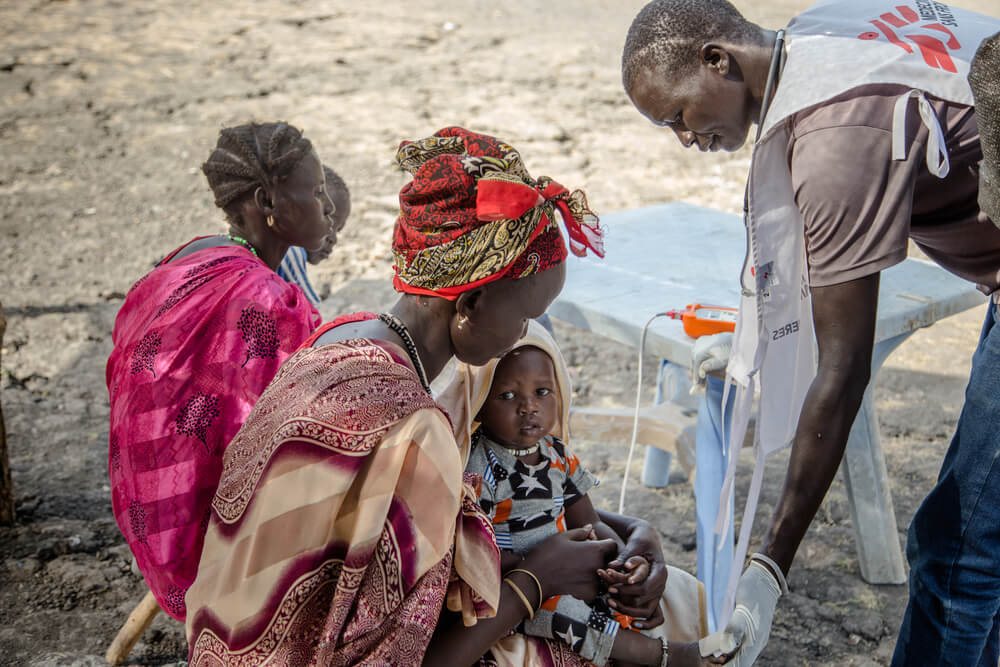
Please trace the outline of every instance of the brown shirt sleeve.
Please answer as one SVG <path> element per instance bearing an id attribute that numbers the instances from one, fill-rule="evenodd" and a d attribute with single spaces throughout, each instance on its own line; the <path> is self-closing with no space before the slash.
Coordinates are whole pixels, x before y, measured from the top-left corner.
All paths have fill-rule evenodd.
<path id="1" fill-rule="evenodd" d="M 836 100 L 793 116 L 789 158 L 795 198 L 804 222 L 811 285 L 824 286 L 845 282 L 878 272 L 904 260 L 906 256 L 916 169 L 924 159 L 923 143 L 919 139 L 920 127 L 908 122 L 907 137 L 917 137 L 904 161 L 892 161 L 891 156 L 893 105 L 897 95 L 905 91 L 894 88 L 882 95 L 877 94 Z"/>
<path id="2" fill-rule="evenodd" d="M 823 104 L 797 113 L 788 119 L 790 133 L 788 157 L 796 202 L 803 218 L 811 285 L 818 286 L 834 285 L 875 273 L 902 261 L 907 255 L 908 237 L 944 268 L 975 283 L 987 294 L 1000 286 L 1000 229 L 987 221 L 977 205 L 978 165 L 982 157 L 977 126 L 972 108 L 927 97 L 943 129 L 951 170 L 944 179 L 931 175 L 926 166 L 927 129 L 921 124 L 914 99 L 910 99 L 906 122 L 907 160 L 891 160 L 892 122 L 895 101 L 909 89 L 899 85 L 881 84 L 859 87 Z"/>

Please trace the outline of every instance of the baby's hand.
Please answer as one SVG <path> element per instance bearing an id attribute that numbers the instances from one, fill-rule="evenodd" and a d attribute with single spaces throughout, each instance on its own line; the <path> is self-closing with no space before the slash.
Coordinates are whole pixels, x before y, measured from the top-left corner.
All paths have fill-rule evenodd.
<path id="1" fill-rule="evenodd" d="M 632 556 L 623 563 L 617 559 L 609 564 L 607 568 L 598 570 L 598 575 L 607 585 L 609 594 L 614 595 L 618 592 L 617 585 L 642 583 L 648 577 L 650 570 L 650 563 L 641 556 Z"/>
<path id="2" fill-rule="evenodd" d="M 644 582 L 648 577 L 651 570 L 651 564 L 645 557 L 638 555 L 632 555 L 623 564 L 621 560 L 616 560 L 609 563 L 608 569 L 617 572 L 625 577 L 620 583 L 637 584 Z"/>
<path id="3" fill-rule="evenodd" d="M 629 576 L 629 573 L 610 567 L 597 570 L 597 574 L 608 587 L 626 583 Z"/>

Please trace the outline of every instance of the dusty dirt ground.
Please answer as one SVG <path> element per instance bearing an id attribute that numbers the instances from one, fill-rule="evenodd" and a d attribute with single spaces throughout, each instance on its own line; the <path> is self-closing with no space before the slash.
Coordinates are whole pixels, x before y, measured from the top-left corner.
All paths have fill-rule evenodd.
<path id="1" fill-rule="evenodd" d="M 354 212 L 331 261 L 311 271 L 320 293 L 335 292 L 351 278 L 388 279 L 389 233 L 403 176 L 392 167 L 396 143 L 453 123 L 500 135 L 518 146 L 534 174 L 549 173 L 570 186 L 585 186 L 595 210 L 609 212 L 673 199 L 738 212 L 750 153 L 704 155 L 684 151 L 670 134 L 655 130 L 632 109 L 619 84 L 620 47 L 641 0 L 608 3 L 592 0 L 347 3 L 341 0 L 187 3 L 171 2 L 9 0 L 0 5 L 0 293 L 9 324 L 3 348 L 2 394 L 19 516 L 16 526 L 0 529 L 0 663 L 18 665 L 95 665 L 145 586 L 130 569 L 130 556 L 111 515 L 106 467 L 108 407 L 103 375 L 114 317 L 129 286 L 166 252 L 195 235 L 221 231 L 221 220 L 199 169 L 221 127 L 255 119 L 286 119 L 305 129 L 324 159 L 346 178 L 354 194 Z M 801 549 L 762 665 L 874 665 L 888 663 L 906 597 L 905 586 L 869 586 L 860 580 L 844 487 L 838 478 Z M 930 489 L 955 423 L 983 310 L 978 308 L 917 333 L 889 360 L 875 388 L 901 538 L 921 498 Z M 557 331 L 576 374 L 577 399 L 581 405 L 630 405 L 635 365 L 631 350 L 558 324 Z M 655 491 L 639 486 L 637 469 L 629 509 L 659 526 L 670 561 L 695 570 L 693 495 L 686 482 Z M 161 616 L 132 653 L 134 664 L 179 664 L 187 654 L 181 625 Z M 616 499 L 625 456 L 622 443 L 579 443 L 580 454 L 605 480 L 595 497 L 606 508 Z M 750 18 L 774 28 L 808 3 L 803 0 L 738 3 Z M 783 462 L 779 456 L 764 491 L 758 536 L 775 501 Z M 965 0 L 956 4 L 999 15 L 1000 0 Z M 744 459 L 740 481 L 745 488 L 751 464 Z"/>

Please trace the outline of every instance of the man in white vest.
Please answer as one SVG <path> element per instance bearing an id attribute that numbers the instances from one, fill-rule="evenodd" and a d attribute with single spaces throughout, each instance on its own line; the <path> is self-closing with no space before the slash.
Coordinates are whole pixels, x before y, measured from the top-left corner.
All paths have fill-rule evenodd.
<path id="1" fill-rule="evenodd" d="M 1000 21 L 928 0 L 822 0 L 777 32 L 750 23 L 726 0 L 653 0 L 637 15 L 630 29 L 623 54 L 623 84 L 632 102 L 653 124 L 671 129 L 683 144 L 703 151 L 740 148 L 754 122 L 758 125 L 747 193 L 748 257 L 741 277 L 744 295 L 727 373 L 735 403 L 730 442 L 742 442 L 756 389 L 761 391 L 756 431 L 757 465 L 737 558 L 742 564 L 765 457 L 790 443 L 792 450 L 782 493 L 761 549 L 731 588 L 725 629 L 702 641 L 703 654 L 725 655 L 738 665 L 751 665 L 766 645 L 775 609 L 796 551 L 835 474 L 870 376 L 880 271 L 904 260 L 909 238 L 942 267 L 977 284 L 988 295 L 1000 289 L 1000 232 L 977 205 L 981 145 L 967 75 L 976 46 L 1000 29 Z M 892 665 L 997 665 L 1000 613 L 1000 335 L 996 301 L 991 298 L 975 355 L 963 410 L 936 486 L 918 510 L 909 531 L 910 597 Z"/>

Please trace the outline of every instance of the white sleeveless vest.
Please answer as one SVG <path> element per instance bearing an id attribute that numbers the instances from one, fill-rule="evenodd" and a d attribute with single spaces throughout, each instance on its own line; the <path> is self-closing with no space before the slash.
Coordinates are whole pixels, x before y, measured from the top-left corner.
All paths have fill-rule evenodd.
<path id="1" fill-rule="evenodd" d="M 733 386 L 736 392 L 728 443 L 738 448 L 744 439 L 756 388 L 760 393 L 755 442 L 756 461 L 722 619 L 724 625 L 733 611 L 735 591 L 747 550 L 767 456 L 792 443 L 805 395 L 816 373 L 816 357 L 803 222 L 795 203 L 786 151 L 789 139 L 787 117 L 862 85 L 876 83 L 900 84 L 912 89 L 897 100 L 893 121 L 892 160 L 906 159 L 911 138 L 905 136 L 906 113 L 915 105 L 929 133 L 926 158 L 929 171 L 941 178 L 948 173 L 948 158 L 942 131 L 924 94 L 970 106 L 974 104 L 967 80 L 969 65 L 980 42 L 1000 30 L 1000 20 L 927 0 L 822 0 L 791 21 L 786 30 L 786 62 L 752 157 L 748 188 L 749 208 L 747 217 L 748 257 L 742 276 L 743 291 L 732 353 L 727 370 L 726 396 Z M 716 533 L 725 534 L 738 456 L 733 453 L 724 483 Z"/>

